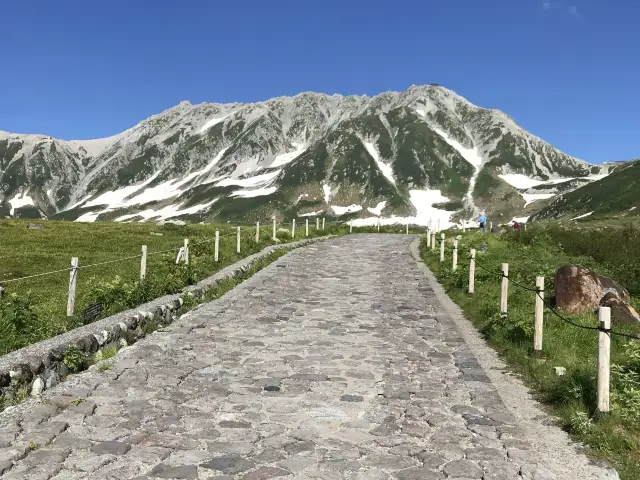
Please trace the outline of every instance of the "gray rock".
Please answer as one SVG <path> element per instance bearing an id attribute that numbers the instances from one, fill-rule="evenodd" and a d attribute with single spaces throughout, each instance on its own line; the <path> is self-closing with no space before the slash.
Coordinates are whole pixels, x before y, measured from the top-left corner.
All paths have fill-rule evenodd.
<path id="1" fill-rule="evenodd" d="M 254 467 L 255 463 L 238 455 L 231 455 L 229 456 L 216 457 L 209 461 L 201 464 L 201 467 L 229 474 L 237 474 L 248 470 Z"/>
<path id="2" fill-rule="evenodd" d="M 197 466 L 193 465 L 171 466 L 163 464 L 159 464 L 150 471 L 150 475 L 158 478 L 181 479 L 198 479 L 198 471 Z"/>
<path id="3" fill-rule="evenodd" d="M 481 479 L 483 476 L 483 470 L 476 464 L 467 460 L 457 460 L 447 463 L 444 467 L 443 472 L 450 477 L 455 477 L 473 479 Z"/>
<path id="4" fill-rule="evenodd" d="M 131 445 L 126 443 L 114 441 L 104 441 L 96 444 L 92 446 L 90 450 L 94 453 L 101 455 L 104 454 L 123 455 L 127 453 L 130 449 Z"/>
<path id="5" fill-rule="evenodd" d="M 37 377 L 32 384 L 31 393 L 32 396 L 37 396 L 41 395 L 45 387 L 45 384 L 41 377 Z"/>

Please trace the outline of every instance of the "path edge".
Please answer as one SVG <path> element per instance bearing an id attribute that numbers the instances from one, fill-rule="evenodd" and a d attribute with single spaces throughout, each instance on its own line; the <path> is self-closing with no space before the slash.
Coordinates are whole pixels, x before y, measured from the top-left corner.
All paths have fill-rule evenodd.
<path id="1" fill-rule="evenodd" d="M 222 269 L 194 285 L 184 287 L 180 293 L 160 297 L 135 308 L 124 311 L 92 323 L 30 345 L 0 357 L 0 399 L 8 395 L 14 395 L 17 388 L 26 388 L 31 395 L 36 396 L 62 382 L 68 374 L 68 368 L 64 362 L 64 354 L 71 346 L 76 346 L 87 355 L 92 355 L 108 345 L 127 346 L 144 337 L 143 328 L 147 322 L 155 321 L 167 326 L 180 318 L 185 297 L 203 298 L 206 292 L 217 286 L 219 282 L 240 276 L 255 264 L 279 250 L 288 251 L 335 237 L 335 234 L 282 244 L 270 245 L 260 251 Z M 11 410 L 8 406 L 4 411 Z"/>
<path id="2" fill-rule="evenodd" d="M 448 296 L 443 287 L 429 268 L 422 260 L 420 253 L 421 237 L 416 237 L 410 244 L 411 253 L 421 273 L 426 277 L 440 305 L 449 317 L 484 371 L 491 381 L 509 412 L 518 420 L 536 458 L 544 458 L 548 460 L 545 466 L 561 479 L 578 478 L 582 480 L 592 479 L 596 480 L 619 480 L 618 472 L 607 462 L 591 460 L 585 453 L 585 446 L 571 439 L 568 434 L 557 425 L 557 419 L 544 409 L 533 397 L 528 387 L 510 371 L 507 365 L 485 341 L 472 323 L 464 315 L 460 307 Z"/>

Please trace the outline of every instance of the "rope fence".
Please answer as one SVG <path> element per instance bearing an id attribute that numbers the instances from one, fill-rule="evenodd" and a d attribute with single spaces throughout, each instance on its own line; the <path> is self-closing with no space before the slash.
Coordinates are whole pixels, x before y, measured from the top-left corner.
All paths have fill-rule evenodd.
<path id="1" fill-rule="evenodd" d="M 148 251 L 147 245 L 142 245 L 140 254 L 84 265 L 80 265 L 78 257 L 72 257 L 70 267 L 37 273 L 15 278 L 0 279 L 0 298 L 6 293 L 6 285 L 37 278 L 69 272 L 70 276 L 67 306 L 67 317 L 74 316 L 77 279 L 78 271 L 135 260 L 140 260 L 140 281 L 146 280 L 147 272 L 147 257 L 172 253 L 177 253 L 175 264 L 185 263 L 187 266 L 190 262 L 190 247 L 214 243 L 214 249 L 213 256 L 216 263 L 220 261 L 220 245 L 221 239 L 236 237 L 236 253 L 241 255 L 243 232 L 245 235 L 249 231 L 255 231 L 254 243 L 259 244 L 261 240 L 261 228 L 272 230 L 271 239 L 277 242 L 279 230 L 287 230 L 292 240 L 296 238 L 296 227 L 304 229 L 297 234 L 303 238 L 310 236 L 310 229 L 315 226 L 315 231 L 324 231 L 326 226 L 325 218 L 315 217 L 315 223 L 309 218 L 305 218 L 301 224 L 295 225 L 299 219 L 294 219 L 290 222 L 282 223 L 273 218 L 266 222 L 247 223 L 243 222 L 235 224 L 235 231 L 222 234 L 216 228 L 214 237 L 193 242 L 185 238 L 182 246 L 156 251 Z M 334 221 L 329 225 L 336 225 Z"/>
<path id="2" fill-rule="evenodd" d="M 572 320 L 563 315 L 545 298 L 544 277 L 538 276 L 535 280 L 535 288 L 514 280 L 509 274 L 509 263 L 502 264 L 502 272 L 497 272 L 479 263 L 476 254 L 476 248 L 470 248 L 468 259 L 469 274 L 468 293 L 472 296 L 475 292 L 475 277 L 476 267 L 494 277 L 501 279 L 500 310 L 501 317 L 506 320 L 508 307 L 508 289 L 511 285 L 524 291 L 533 293 L 535 297 L 534 320 L 534 342 L 533 353 L 535 357 L 542 358 L 543 338 L 543 321 L 545 308 L 563 322 L 571 327 L 598 332 L 597 408 L 599 413 L 606 414 L 610 412 L 610 347 L 611 335 L 632 340 L 640 340 L 640 336 L 614 330 L 611 326 L 611 308 L 604 306 L 598 307 L 598 326 L 583 325 Z M 445 261 L 445 246 L 446 238 L 444 233 L 437 239 L 434 233 L 428 230 L 426 234 L 426 241 L 427 251 L 436 252 L 436 241 L 440 243 L 440 263 Z M 454 272 L 457 267 L 458 242 L 456 238 L 453 243 L 451 265 Z"/>

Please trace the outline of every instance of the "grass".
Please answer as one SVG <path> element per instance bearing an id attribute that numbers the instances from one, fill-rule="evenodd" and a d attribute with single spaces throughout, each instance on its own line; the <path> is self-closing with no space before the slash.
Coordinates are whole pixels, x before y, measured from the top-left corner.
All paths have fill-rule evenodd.
<path id="1" fill-rule="evenodd" d="M 460 242 L 459 258 L 461 262 L 457 271 L 453 272 L 450 265 L 451 246 L 447 245 L 447 262 L 440 264 L 438 252 L 427 251 L 425 241 L 421 248 L 423 258 L 442 283 L 450 296 L 457 303 L 489 343 L 538 395 L 561 420 L 563 425 L 574 437 L 590 446 L 594 455 L 612 461 L 623 480 L 640 480 L 640 342 L 613 336 L 612 341 L 612 396 L 611 413 L 606 416 L 596 415 L 597 332 L 571 327 L 545 309 L 543 353 L 544 361 L 533 358 L 533 318 L 535 294 L 510 285 L 508 318 L 504 319 L 499 315 L 500 263 L 509 263 L 509 276 L 514 281 L 533 288 L 536 276 L 545 276 L 547 298 L 552 296 L 555 269 L 565 263 L 577 263 L 618 280 L 629 279 L 628 271 L 638 267 L 639 261 L 633 253 L 639 231 L 631 227 L 619 228 L 604 235 L 595 231 L 581 241 L 585 234 L 571 229 L 529 228 L 527 232 L 510 231 L 500 235 L 474 233 L 463 236 Z M 477 248 L 476 291 L 474 295 L 467 294 L 469 248 Z M 589 314 L 568 317 L 580 325 L 597 326 L 595 314 Z M 623 326 L 614 324 L 614 330 L 640 334 L 640 326 Z M 640 294 L 635 283 L 628 285 L 637 306 Z M 566 367 L 566 375 L 558 376 L 553 367 Z M 482 244 L 488 245 L 485 249 L 478 248 Z"/>
<path id="2" fill-rule="evenodd" d="M 188 225 L 184 226 L 137 223 L 119 223 L 97 222 L 92 224 L 58 221 L 45 221 L 45 229 L 28 229 L 26 220 L 0 220 L 0 281 L 4 286 L 5 291 L 0 304 L 0 355 L 70 330 L 83 324 L 82 312 L 89 304 L 103 303 L 101 318 L 136 306 L 166 294 L 176 293 L 223 268 L 274 243 L 271 225 L 261 225 L 259 244 L 255 242 L 255 227 L 241 227 L 241 254 L 236 253 L 235 225 Z M 75 316 L 66 317 L 69 272 L 65 271 L 51 275 L 12 282 L 9 280 L 39 273 L 69 268 L 73 256 L 79 258 Z M 139 281 L 140 260 L 136 258 L 121 262 L 83 269 L 82 266 L 139 255 L 143 244 L 148 245 L 147 274 L 145 281 Z M 331 234 L 343 234 L 348 228 L 327 223 L 325 231 L 316 231 L 314 221 L 308 238 Z M 190 264 L 175 264 L 177 253 L 186 237 L 190 242 Z M 216 228 L 220 231 L 219 263 L 214 260 L 214 236 Z M 278 232 L 279 243 L 291 241 L 289 232 Z M 296 228 L 296 240 L 305 238 L 304 225 Z M 170 249 L 171 252 L 156 255 L 151 253 Z"/>

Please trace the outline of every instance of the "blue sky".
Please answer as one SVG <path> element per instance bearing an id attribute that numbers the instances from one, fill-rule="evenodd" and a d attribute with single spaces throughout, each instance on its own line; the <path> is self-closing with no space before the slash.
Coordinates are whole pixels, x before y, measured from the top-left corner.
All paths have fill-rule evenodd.
<path id="1" fill-rule="evenodd" d="M 249 102 L 307 91 L 373 95 L 386 90 L 405 90 L 412 84 L 439 83 L 454 90 L 478 105 L 506 111 L 522 126 L 570 154 L 594 162 L 640 157 L 640 36 L 635 32 L 640 18 L 640 3 L 629 0 L 392 0 L 326 0 L 319 2 L 272 0 L 219 1 L 119 0 L 101 2 L 70 0 L 6 0 L 0 7 L 0 130 L 24 133 L 41 133 L 68 140 L 110 136 L 180 102 Z"/>

